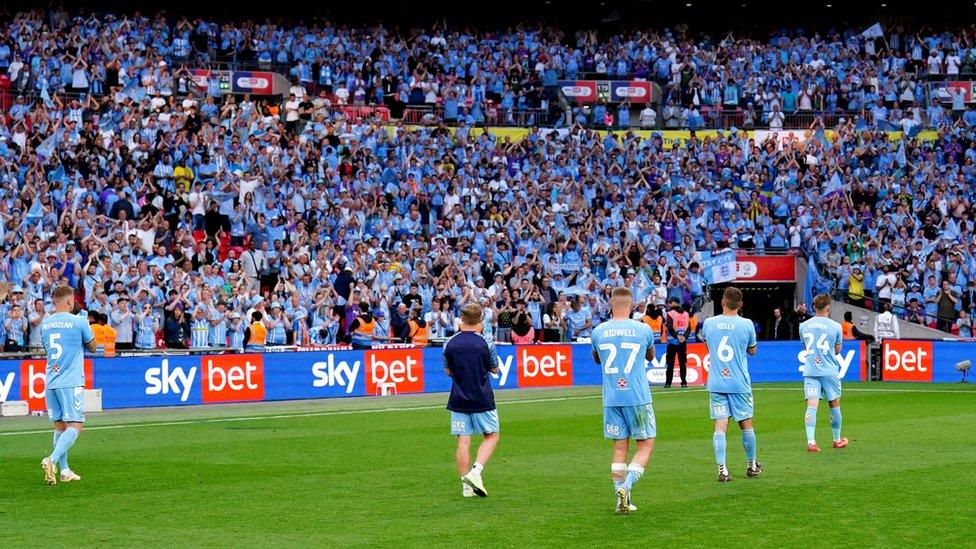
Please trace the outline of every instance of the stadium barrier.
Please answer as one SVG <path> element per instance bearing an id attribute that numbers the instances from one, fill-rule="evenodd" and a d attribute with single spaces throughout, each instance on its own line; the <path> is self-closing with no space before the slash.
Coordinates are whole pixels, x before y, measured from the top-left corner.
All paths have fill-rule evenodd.
<path id="1" fill-rule="evenodd" d="M 85 365 L 87 387 L 101 389 L 104 409 L 365 396 L 392 393 L 432 393 L 449 391 L 452 383 L 442 368 L 442 349 L 431 348 L 404 348 L 363 351 L 319 351 L 280 353 L 205 355 L 181 355 L 87 359 Z M 601 385 L 601 369 L 593 360 L 589 344 L 564 344 L 523 345 L 498 345 L 499 373 L 491 378 L 496 389 Z M 0 400 L 27 400 L 31 411 L 44 411 L 45 360 L 0 360 Z M 803 349 L 799 342 L 760 342 L 757 355 L 749 359 L 754 383 L 799 381 Z M 867 380 L 867 354 L 864 342 L 846 341 L 840 357 L 845 381 Z M 705 384 L 710 359 L 703 343 L 691 343 L 688 347 L 688 381 L 693 387 Z M 655 358 L 649 365 L 647 376 L 651 384 L 663 385 L 665 374 L 665 345 L 657 345 Z"/>

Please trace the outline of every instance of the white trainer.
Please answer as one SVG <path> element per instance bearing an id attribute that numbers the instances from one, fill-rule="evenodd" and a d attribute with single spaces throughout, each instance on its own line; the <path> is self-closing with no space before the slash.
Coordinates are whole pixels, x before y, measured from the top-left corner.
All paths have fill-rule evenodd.
<path id="1" fill-rule="evenodd" d="M 473 489 L 465 483 L 462 483 L 462 497 L 466 498 L 475 497 L 475 493 Z"/>
<path id="2" fill-rule="evenodd" d="M 461 477 L 462 482 L 471 488 L 476 495 L 480 497 L 487 497 L 487 492 L 485 488 L 480 474 L 479 474 L 473 470 L 471 472 Z"/>
<path id="3" fill-rule="evenodd" d="M 72 471 L 70 470 L 63 470 L 60 474 L 60 482 L 63 483 L 69 482 L 80 481 L 81 477 Z"/>
<path id="4" fill-rule="evenodd" d="M 45 481 L 47 485 L 55 485 L 57 481 L 56 480 L 56 469 L 55 464 L 51 461 L 50 457 L 45 457 L 41 463 L 45 476 Z"/>

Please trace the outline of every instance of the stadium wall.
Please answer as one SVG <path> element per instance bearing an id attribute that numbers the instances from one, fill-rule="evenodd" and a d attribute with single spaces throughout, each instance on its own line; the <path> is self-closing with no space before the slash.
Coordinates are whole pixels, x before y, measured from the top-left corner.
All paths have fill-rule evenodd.
<path id="1" fill-rule="evenodd" d="M 879 313 L 841 301 L 832 300 L 830 317 L 837 322 L 842 322 L 846 312 L 851 312 L 853 320 L 858 329 L 865 333 L 874 335 L 874 326 L 875 320 Z M 930 340 L 957 339 L 954 335 L 900 319 L 899 324 L 899 334 L 901 338 L 907 339 Z"/>
<path id="2" fill-rule="evenodd" d="M 451 382 L 442 369 L 442 350 L 438 348 L 411 348 L 364 351 L 316 351 L 281 353 L 98 358 L 86 361 L 87 387 L 101 389 L 104 409 L 241 402 L 369 396 L 383 392 L 410 393 L 433 393 L 450 391 Z M 499 345 L 499 374 L 491 377 L 495 389 L 601 385 L 601 368 L 593 361 L 589 344 L 556 344 L 523 346 Z M 0 361 L 0 400 L 27 400 L 32 411 L 44 411 L 45 360 Z M 799 381 L 803 348 L 796 342 L 760 342 L 757 355 L 750 358 L 752 378 L 756 383 Z M 845 381 L 867 380 L 867 353 L 863 342 L 846 341 L 840 356 Z M 710 360 L 703 343 L 689 344 L 688 382 L 700 387 L 706 380 Z M 653 385 L 663 385 L 665 370 L 665 346 L 659 344 L 646 376 Z M 945 372 L 939 371 L 934 380 L 948 379 L 952 364 Z M 938 342 L 933 352 L 949 353 Z M 926 347 L 930 360 L 934 348 Z"/>

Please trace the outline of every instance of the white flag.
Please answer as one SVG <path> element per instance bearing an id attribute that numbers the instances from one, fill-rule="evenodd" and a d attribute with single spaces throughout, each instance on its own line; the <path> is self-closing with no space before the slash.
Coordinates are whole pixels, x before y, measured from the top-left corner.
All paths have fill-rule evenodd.
<path id="1" fill-rule="evenodd" d="M 884 38 L 884 33 L 880 23 L 876 23 L 861 33 L 862 37 L 871 39 L 874 38 Z"/>

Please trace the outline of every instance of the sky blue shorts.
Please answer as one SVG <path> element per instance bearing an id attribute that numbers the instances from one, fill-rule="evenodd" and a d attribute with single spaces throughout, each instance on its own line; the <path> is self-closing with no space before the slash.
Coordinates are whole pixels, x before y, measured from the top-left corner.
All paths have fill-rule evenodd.
<path id="1" fill-rule="evenodd" d="M 656 437 L 656 421 L 652 403 L 643 405 L 631 406 L 604 406 L 604 438 L 619 440 L 631 438 L 638 440 L 644 440 Z"/>
<path id="2" fill-rule="evenodd" d="M 804 376 L 803 379 L 805 397 L 807 400 L 820 398 L 829 402 L 841 398 L 841 382 L 839 378 L 835 376 Z"/>
<path id="3" fill-rule="evenodd" d="M 736 421 L 741 421 L 752 418 L 754 414 L 754 407 L 753 398 L 751 393 L 710 393 L 710 416 L 712 420 L 726 419 L 731 417 Z"/>
<path id="4" fill-rule="evenodd" d="M 85 421 L 85 417 L 83 397 L 84 391 L 84 387 L 73 387 L 69 388 L 47 389 L 45 396 L 49 418 L 53 421 L 75 422 L 82 423 Z"/>
<path id="5" fill-rule="evenodd" d="M 487 434 L 499 432 L 500 426 L 497 410 L 489 410 L 491 411 L 474 413 L 451 412 L 451 434 L 459 436 L 470 436 L 476 434 Z"/>

